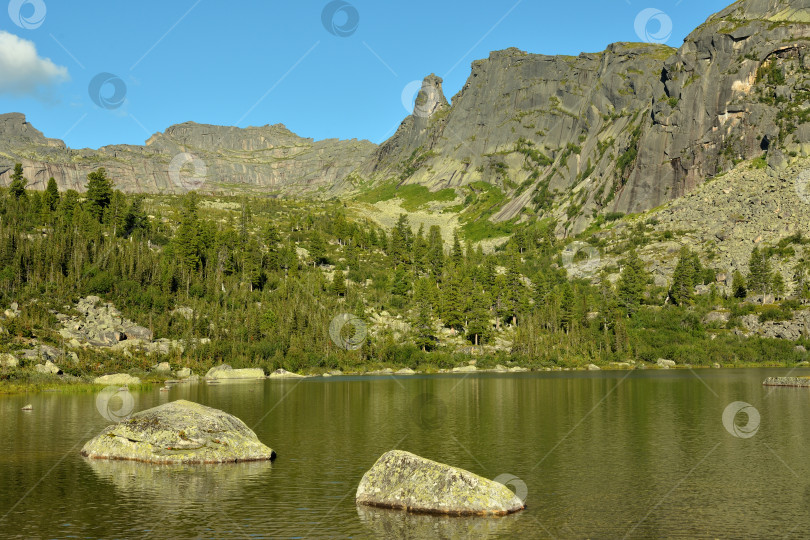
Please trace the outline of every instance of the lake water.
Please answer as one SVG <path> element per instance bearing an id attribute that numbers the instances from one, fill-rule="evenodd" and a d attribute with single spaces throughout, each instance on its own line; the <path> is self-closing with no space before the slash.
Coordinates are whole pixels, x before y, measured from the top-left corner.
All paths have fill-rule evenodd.
<path id="1" fill-rule="evenodd" d="M 133 392 L 135 412 L 181 397 L 236 414 L 279 454 L 276 462 L 216 466 L 172 467 L 123 462 L 88 461 L 78 453 L 82 445 L 110 422 L 97 411 L 95 394 L 44 393 L 28 396 L 0 396 L 0 537 L 53 538 L 312 538 L 325 537 L 392 538 L 544 537 L 555 538 L 673 537 L 696 538 L 806 537 L 810 528 L 810 389 L 762 387 L 763 377 L 788 373 L 779 369 L 582 372 L 391 377 L 345 377 L 218 384 L 177 385 L 169 392 Z M 512 474 L 511 488 L 525 492 L 527 510 L 502 518 L 445 518 L 355 507 L 354 492 L 363 474 L 386 450 L 400 448 L 492 478 Z M 724 425 L 723 412 L 735 401 L 753 406 Z M 19 410 L 30 402 L 34 411 Z"/>

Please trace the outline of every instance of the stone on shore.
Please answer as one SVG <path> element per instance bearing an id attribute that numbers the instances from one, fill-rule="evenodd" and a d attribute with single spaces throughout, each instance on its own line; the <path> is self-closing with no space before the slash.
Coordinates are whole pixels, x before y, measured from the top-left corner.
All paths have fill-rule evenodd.
<path id="1" fill-rule="evenodd" d="M 478 368 L 474 365 L 469 365 L 465 366 L 452 368 L 452 372 L 457 373 L 469 373 L 476 372 Z"/>
<path id="2" fill-rule="evenodd" d="M 664 369 L 668 369 L 673 368 L 677 365 L 674 361 L 662 358 L 657 360 L 656 364 L 659 368 Z"/>
<path id="3" fill-rule="evenodd" d="M 181 368 L 176 371 L 176 375 L 178 378 L 183 379 L 190 377 L 192 374 L 191 368 L 186 367 L 182 368 Z"/>
<path id="4" fill-rule="evenodd" d="M 111 374 L 102 376 L 95 378 L 93 382 L 94 384 L 115 385 L 123 386 L 128 385 L 136 385 L 141 383 L 141 378 L 124 373 L 119 373 L 117 374 Z"/>
<path id="5" fill-rule="evenodd" d="M 239 419 L 222 411 L 184 400 L 177 400 L 135 414 L 123 422 L 107 427 L 97 436 L 86 443 L 81 451 L 82 455 L 95 459 L 127 460 L 161 464 L 180 463 L 220 463 L 271 460 L 275 458 L 275 452 L 261 442 L 253 431 Z"/>
<path id="6" fill-rule="evenodd" d="M 39 364 L 34 366 L 34 368 L 37 372 L 47 374 L 61 374 L 62 370 L 52 362 L 49 360 L 43 364 Z"/>
<path id="7" fill-rule="evenodd" d="M 233 369 L 229 364 L 223 364 L 212 368 L 205 374 L 205 379 L 224 380 L 261 379 L 265 378 L 265 374 L 262 368 L 253 368 Z"/>
<path id="8" fill-rule="evenodd" d="M 363 477 L 356 492 L 356 503 L 362 505 L 406 510 L 411 512 L 456 515 L 506 515 L 526 508 L 523 502 L 506 486 L 467 471 L 429 460 L 405 451 L 393 450 L 383 455 Z"/>
<path id="9" fill-rule="evenodd" d="M 296 374 L 280 368 L 271 373 L 268 377 L 272 379 L 297 379 L 304 378 L 304 375 Z"/>
<path id="10" fill-rule="evenodd" d="M 9 353 L 2 353 L 0 356 L 0 367 L 7 367 L 11 368 L 16 367 L 20 364 L 19 363 L 18 359 L 13 355 Z"/>

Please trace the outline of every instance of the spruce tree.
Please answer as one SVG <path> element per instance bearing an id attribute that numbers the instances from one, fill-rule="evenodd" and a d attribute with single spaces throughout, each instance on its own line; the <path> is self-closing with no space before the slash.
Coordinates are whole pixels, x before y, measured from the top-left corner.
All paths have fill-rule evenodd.
<path id="1" fill-rule="evenodd" d="M 695 258 L 693 253 L 687 247 L 683 247 L 680 252 L 679 258 L 673 274 L 673 280 L 669 295 L 670 299 L 677 305 L 688 305 L 692 303 L 693 299 L 694 288 L 699 277 L 700 269 L 695 267 Z"/>
<path id="2" fill-rule="evenodd" d="M 754 247 L 749 258 L 749 266 L 748 287 L 749 291 L 760 294 L 766 294 L 771 291 L 772 277 L 770 263 L 764 251 L 760 251 L 758 247 Z"/>
<path id="3" fill-rule="evenodd" d="M 433 348 L 435 341 L 433 334 L 433 328 L 432 319 L 434 311 L 432 297 L 435 293 L 435 289 L 425 277 L 416 281 L 414 288 L 414 301 L 416 312 L 414 325 L 415 335 L 415 344 L 423 351 L 427 351 Z"/>
<path id="4" fill-rule="evenodd" d="M 315 231 L 310 242 L 310 256 L 312 257 L 314 266 L 324 265 L 329 263 L 329 260 L 326 254 L 326 246 L 322 235 L 319 231 Z"/>
<path id="5" fill-rule="evenodd" d="M 103 218 L 105 209 L 109 207 L 113 194 L 113 181 L 106 176 L 106 169 L 100 168 L 96 171 L 92 172 L 87 175 L 88 181 L 86 194 L 88 205 L 88 210 L 93 217 L 100 223 Z"/>
<path id="6" fill-rule="evenodd" d="M 745 278 L 739 270 L 735 270 L 733 273 L 732 282 L 732 293 L 735 298 L 741 299 L 745 299 L 747 295 L 747 286 Z"/>
<path id="7" fill-rule="evenodd" d="M 459 267 L 461 266 L 464 260 L 464 255 L 463 251 L 459 237 L 458 230 L 455 230 L 453 236 L 453 244 L 451 252 L 451 260 L 454 266 Z"/>
<path id="8" fill-rule="evenodd" d="M 44 201 L 47 208 L 51 211 L 55 211 L 59 203 L 60 197 L 57 184 L 54 178 L 50 176 L 45 192 L 45 196 Z"/>
<path id="9" fill-rule="evenodd" d="M 484 290 L 476 289 L 470 299 L 470 311 L 468 316 L 467 335 L 468 339 L 476 346 L 486 343 L 491 334 L 490 310 L 491 302 L 489 294 Z"/>
<path id="10" fill-rule="evenodd" d="M 444 266 L 444 245 L 439 225 L 432 225 L 429 232 L 428 245 L 428 266 L 436 281 L 440 282 Z"/>
<path id="11" fill-rule="evenodd" d="M 631 250 L 624 262 L 618 283 L 618 303 L 625 310 L 628 315 L 632 316 L 639 309 L 645 289 L 647 280 L 647 274 L 643 263 L 638 256 L 635 250 Z"/>
<path id="12" fill-rule="evenodd" d="M 347 290 L 346 279 L 343 271 L 338 269 L 334 273 L 332 280 L 331 289 L 334 294 L 341 297 L 347 295 Z"/>
<path id="13" fill-rule="evenodd" d="M 10 177 L 11 181 L 9 187 L 9 194 L 16 199 L 24 198 L 26 194 L 25 190 L 27 182 L 23 175 L 22 163 L 15 164 L 14 171 Z"/>

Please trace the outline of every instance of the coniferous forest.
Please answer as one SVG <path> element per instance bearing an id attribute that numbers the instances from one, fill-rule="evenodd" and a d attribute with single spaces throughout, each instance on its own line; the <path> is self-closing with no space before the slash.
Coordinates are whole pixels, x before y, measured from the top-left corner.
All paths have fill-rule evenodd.
<path id="1" fill-rule="evenodd" d="M 347 202 L 201 196 L 193 192 L 183 196 L 124 195 L 102 168 L 88 176 L 86 192 L 60 191 L 52 179 L 45 191 L 28 190 L 19 166 L 10 185 L 0 196 L 0 293 L 4 306 L 16 302 L 24 308 L 19 317 L 5 321 L 2 348 L 10 352 L 38 342 L 64 348 L 54 315 L 87 295 L 97 295 L 154 332 L 155 337 L 179 340 L 186 346 L 168 353 L 171 362 L 201 371 L 220 363 L 314 373 L 337 369 L 359 372 L 386 367 L 406 367 L 429 371 L 465 365 L 472 359 L 480 366 L 518 366 L 553 369 L 625 362 L 654 363 L 659 357 L 694 365 L 792 364 L 804 358 L 791 341 L 737 336 L 740 317 L 757 311 L 743 300 L 751 293 L 774 293 L 782 297 L 781 317 L 807 295 L 807 266 L 797 266 L 793 298 L 787 298 L 784 281 L 770 270 L 767 254 L 754 249 L 748 275 L 734 275 L 734 295 L 721 295 L 713 284 L 716 272 L 685 247 L 680 254 L 671 287 L 655 287 L 635 249 L 647 240 L 645 220 L 636 220 L 626 240 L 610 248 L 621 254 L 619 279 L 569 279 L 563 259 L 564 243 L 553 236 L 553 222 L 539 221 L 517 227 L 510 239 L 489 254 L 467 242 L 457 231 L 445 236 L 438 226 L 415 229 L 404 214 L 390 231 L 356 215 Z M 65 372 L 80 376 L 115 370 L 146 370 L 161 359 L 145 355 L 124 355 L 87 348 L 77 351 L 78 361 L 64 365 Z M 330 320 L 345 312 L 366 323 L 369 333 L 356 350 L 341 348 L 329 334 Z M 732 314 L 727 322 L 705 322 L 704 314 L 721 306 Z M 4 369 L 1 377 L 11 381 L 28 377 L 24 362 L 18 369 Z M 191 317 L 179 317 L 176 308 L 193 309 Z M 773 308 L 759 317 L 779 319 Z M 707 286 L 708 294 L 694 294 L 697 285 Z M 598 253 L 606 247 L 593 244 L 589 251 Z M 806 243 L 800 235 L 789 242 Z"/>

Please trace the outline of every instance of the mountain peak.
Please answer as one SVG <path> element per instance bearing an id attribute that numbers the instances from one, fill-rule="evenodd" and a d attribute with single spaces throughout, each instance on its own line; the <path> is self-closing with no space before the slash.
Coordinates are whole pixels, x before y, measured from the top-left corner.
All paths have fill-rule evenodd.
<path id="1" fill-rule="evenodd" d="M 739 0 L 713 16 L 709 20 L 720 18 L 733 18 L 743 20 L 769 20 L 775 22 L 797 22 L 810 23 L 810 0 Z"/>
<path id="2" fill-rule="evenodd" d="M 422 86 L 416 98 L 413 115 L 417 117 L 429 118 L 440 109 L 448 106 L 448 102 L 443 93 L 442 87 L 443 79 L 432 73 L 423 80 Z"/>

